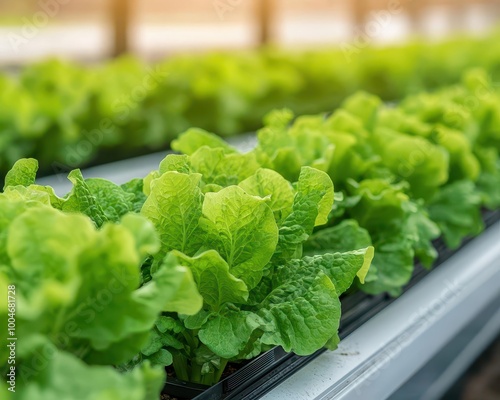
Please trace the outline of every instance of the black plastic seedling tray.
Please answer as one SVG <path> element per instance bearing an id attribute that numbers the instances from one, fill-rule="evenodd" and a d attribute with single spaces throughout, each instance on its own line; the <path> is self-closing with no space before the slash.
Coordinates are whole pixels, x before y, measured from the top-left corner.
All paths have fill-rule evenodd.
<path id="1" fill-rule="evenodd" d="M 170 378 L 162 392 L 180 400 L 256 400 L 306 364 L 326 350 L 322 349 L 309 356 L 298 356 L 292 353 L 286 353 L 281 347 L 275 347 L 247 363 L 238 370 L 212 387 L 192 384 Z M 358 291 L 342 298 L 342 315 L 339 332 L 339 337 L 343 339 L 391 303 L 397 299 L 384 294 L 375 296 L 369 295 Z M 437 267 L 453 255 L 459 249 L 453 250 L 448 249 L 442 239 L 437 239 L 433 243 L 439 255 L 433 269 Z M 424 268 L 421 264 L 417 263 L 411 280 L 405 287 L 403 292 L 412 287 L 426 276 L 431 271 Z M 494 211 L 484 210 L 483 215 L 484 226 L 489 227 L 500 220 L 500 210 Z M 460 248 L 466 245 L 473 238 L 469 238 L 463 242 Z"/>

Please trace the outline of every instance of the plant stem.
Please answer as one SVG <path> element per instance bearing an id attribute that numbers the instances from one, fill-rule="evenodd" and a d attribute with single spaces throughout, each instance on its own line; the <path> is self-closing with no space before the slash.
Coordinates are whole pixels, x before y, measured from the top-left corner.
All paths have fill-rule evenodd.
<path id="1" fill-rule="evenodd" d="M 220 368 L 216 371 L 214 379 L 214 383 L 217 383 L 220 379 L 227 365 L 228 361 L 227 359 L 222 359 L 221 357 L 221 361 Z"/>
<path id="2" fill-rule="evenodd" d="M 190 382 L 197 383 L 206 385 L 211 386 L 217 383 L 220 379 L 223 372 L 224 371 L 228 361 L 227 359 L 221 359 L 220 368 L 216 369 L 211 372 L 206 374 L 202 374 L 201 369 L 202 371 L 202 365 L 198 364 L 193 364 L 191 368 L 191 377 Z"/>
<path id="3" fill-rule="evenodd" d="M 187 359 L 184 355 L 180 354 L 174 354 L 173 357 L 173 365 L 176 375 L 177 378 L 184 381 L 190 381 L 189 370 L 188 364 L 187 363 Z"/>

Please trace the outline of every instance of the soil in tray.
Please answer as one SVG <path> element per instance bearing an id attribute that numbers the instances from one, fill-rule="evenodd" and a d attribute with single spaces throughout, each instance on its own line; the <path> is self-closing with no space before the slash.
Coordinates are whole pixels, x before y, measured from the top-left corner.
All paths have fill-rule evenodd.
<path id="1" fill-rule="evenodd" d="M 173 397 L 167 394 L 161 394 L 160 400 L 186 400 L 181 398 L 175 397 Z"/>
<path id="2" fill-rule="evenodd" d="M 238 363 L 240 364 L 234 363 L 230 363 L 232 364 L 228 364 L 221 377 L 221 381 L 222 380 L 226 378 L 236 372 L 241 368 L 245 366 L 246 363 Z"/>

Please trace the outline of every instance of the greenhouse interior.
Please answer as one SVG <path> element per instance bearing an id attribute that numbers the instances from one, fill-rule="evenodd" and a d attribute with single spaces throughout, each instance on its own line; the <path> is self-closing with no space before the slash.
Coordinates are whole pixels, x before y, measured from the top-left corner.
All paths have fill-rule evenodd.
<path id="1" fill-rule="evenodd" d="M 500 400 L 500 0 L 1 0 L 0 13 L 0 400 Z"/>

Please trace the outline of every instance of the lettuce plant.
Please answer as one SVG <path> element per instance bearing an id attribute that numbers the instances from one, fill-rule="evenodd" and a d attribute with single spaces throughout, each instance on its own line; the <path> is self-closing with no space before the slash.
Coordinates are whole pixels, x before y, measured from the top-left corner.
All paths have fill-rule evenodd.
<path id="1" fill-rule="evenodd" d="M 77 180 L 74 192 L 64 199 L 57 198 L 51 189 L 33 184 L 37 166 L 35 160 L 20 160 L 7 177 L 7 184 L 0 196 L 0 293 L 6 299 L 8 288 L 15 299 L 15 329 L 11 337 L 17 338 L 15 364 L 17 381 L 15 399 L 44 399 L 65 398 L 146 400 L 157 398 L 166 377 L 161 368 L 151 366 L 158 360 L 153 358 L 131 372 L 122 373 L 111 367 L 129 362 L 149 340 L 150 331 L 162 311 L 181 312 L 187 315 L 197 313 L 203 302 L 196 289 L 191 271 L 171 256 L 159 261 L 148 282 L 143 282 L 140 266 L 160 249 L 160 241 L 151 222 L 137 214 L 127 213 L 114 222 L 97 217 L 96 205 L 85 197 Z M 10 354 L 6 341 L 12 343 L 6 337 L 0 350 L 0 364 L 3 377 L 12 364 L 8 362 Z M 0 322 L 6 327 L 11 310 L 4 301 L 0 313 Z M 94 220 L 74 209 L 77 202 L 80 209 L 94 216 Z M 9 393 L 3 381 L 0 388 L 5 393 Z"/>
<path id="2" fill-rule="evenodd" d="M 148 196 L 140 213 L 153 222 L 161 238 L 161 249 L 151 267 L 154 272 L 157 263 L 166 254 L 175 256 L 181 264 L 189 267 L 204 301 L 202 310 L 194 316 L 164 314 L 158 322 L 149 344 L 141 352 L 149 358 L 164 350 L 170 352 L 176 374 L 180 379 L 211 385 L 219 380 L 227 362 L 252 358 L 275 345 L 302 355 L 310 354 L 323 346 L 336 347 L 340 313 L 339 296 L 350 287 L 356 276 L 363 283 L 373 256 L 373 249 L 370 244 L 312 257 L 303 257 L 302 246 L 315 227 L 326 223 L 334 198 L 332 182 L 324 172 L 308 167 L 302 169 L 294 186 L 274 170 L 260 168 L 253 154 L 239 154 L 216 138 L 196 131 L 194 139 L 211 140 L 214 147 L 203 146 L 188 155 L 169 155 L 162 162 L 159 169 L 146 178 L 144 189 Z M 189 148 L 194 142 L 187 140 L 175 145 Z"/>

